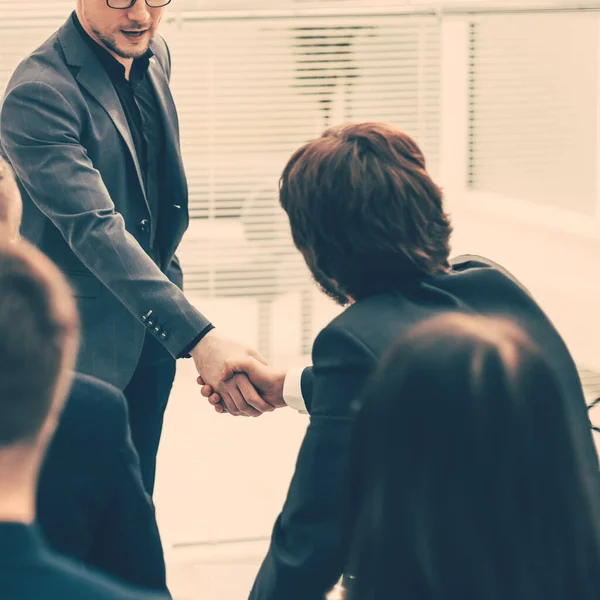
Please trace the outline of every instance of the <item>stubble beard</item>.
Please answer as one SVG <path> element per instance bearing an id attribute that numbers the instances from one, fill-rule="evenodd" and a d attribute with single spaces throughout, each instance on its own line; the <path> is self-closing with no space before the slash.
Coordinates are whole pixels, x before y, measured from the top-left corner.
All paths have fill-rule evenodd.
<path id="1" fill-rule="evenodd" d="M 149 46 L 149 42 L 133 53 L 127 52 L 121 48 L 119 46 L 114 36 L 109 37 L 104 35 L 97 30 L 92 28 L 93 33 L 104 46 L 118 56 L 124 59 L 134 59 L 142 57 L 147 51 Z"/>

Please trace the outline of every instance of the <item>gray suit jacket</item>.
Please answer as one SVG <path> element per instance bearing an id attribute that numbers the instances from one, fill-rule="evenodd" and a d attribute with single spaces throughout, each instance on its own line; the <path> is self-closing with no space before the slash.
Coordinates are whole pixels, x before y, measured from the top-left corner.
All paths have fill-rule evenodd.
<path id="1" fill-rule="evenodd" d="M 151 46 L 154 56 L 150 61 L 149 74 L 163 114 L 167 159 L 165 178 L 170 184 L 169 195 L 161 198 L 159 214 L 152 214 L 145 196 L 140 167 L 123 108 L 106 72 L 69 19 L 64 25 L 18 66 L 7 87 L 0 114 L 0 143 L 2 152 L 16 171 L 24 202 L 22 234 L 40 248 L 69 276 L 78 299 L 83 324 L 83 343 L 77 370 L 97 377 L 122 389 L 127 385 L 139 358 L 147 328 L 175 357 L 210 323 L 187 301 L 182 291 L 182 277 L 175 251 L 189 222 L 187 185 L 181 160 L 177 114 L 168 84 L 170 73 L 170 56 L 165 41 L 157 35 Z M 148 255 L 157 244 L 161 250 L 161 264 L 157 266 Z"/>

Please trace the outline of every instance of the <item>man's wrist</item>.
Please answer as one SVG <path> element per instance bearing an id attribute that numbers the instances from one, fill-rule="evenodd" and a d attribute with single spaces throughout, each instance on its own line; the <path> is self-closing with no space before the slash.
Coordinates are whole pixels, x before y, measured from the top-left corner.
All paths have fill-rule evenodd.
<path id="1" fill-rule="evenodd" d="M 214 329 L 214 325 L 209 324 L 177 355 L 177 358 L 191 358 L 192 352 L 205 337 L 208 333 Z"/>

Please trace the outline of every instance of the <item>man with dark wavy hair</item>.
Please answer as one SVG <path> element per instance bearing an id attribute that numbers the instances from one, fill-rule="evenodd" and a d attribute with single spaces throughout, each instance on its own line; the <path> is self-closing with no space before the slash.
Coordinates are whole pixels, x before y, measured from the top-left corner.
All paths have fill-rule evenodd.
<path id="1" fill-rule="evenodd" d="M 430 177 L 421 150 L 408 135 L 388 125 L 368 123 L 332 129 L 294 153 L 284 170 L 281 180 L 280 201 L 289 217 L 293 239 L 322 290 L 347 309 L 320 332 L 313 346 L 313 365 L 299 373 L 272 371 L 255 361 L 245 360 L 235 365 L 236 371 L 246 372 L 265 400 L 276 406 L 292 405 L 311 414 L 285 505 L 276 522 L 270 548 L 251 593 L 251 599 L 321 600 L 346 569 L 346 552 L 342 539 L 349 444 L 352 422 L 352 403 L 391 344 L 411 327 L 433 316 L 455 311 L 493 316 L 500 314 L 521 324 L 532 340 L 547 352 L 547 357 L 573 405 L 582 454 L 595 477 L 599 471 L 586 406 L 576 368 L 561 337 L 528 292 L 503 268 L 484 258 L 470 255 L 449 260 L 451 225 L 443 207 L 441 190 Z M 222 412 L 218 395 L 214 394 L 209 399 Z M 416 398 L 398 398 L 399 403 L 419 402 Z M 302 394 L 293 394 L 299 380 Z M 202 392 L 208 396 L 213 391 L 206 385 Z"/>

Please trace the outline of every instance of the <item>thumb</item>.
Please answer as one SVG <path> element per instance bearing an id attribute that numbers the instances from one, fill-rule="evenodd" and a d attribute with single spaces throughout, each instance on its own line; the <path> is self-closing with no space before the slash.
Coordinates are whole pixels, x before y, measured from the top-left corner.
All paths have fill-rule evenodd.
<path id="1" fill-rule="evenodd" d="M 265 364 L 256 359 L 251 356 L 246 356 L 240 358 L 227 360 L 221 373 L 221 380 L 225 381 L 231 378 L 237 373 L 246 373 L 252 380 L 252 375 L 257 373 L 261 366 Z"/>

